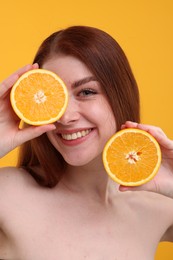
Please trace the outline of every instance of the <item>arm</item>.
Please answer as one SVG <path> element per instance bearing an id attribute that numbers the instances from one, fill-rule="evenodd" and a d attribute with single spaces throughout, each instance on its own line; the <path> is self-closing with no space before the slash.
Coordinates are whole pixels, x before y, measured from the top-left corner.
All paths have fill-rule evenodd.
<path id="1" fill-rule="evenodd" d="M 164 234 L 160 241 L 164 241 L 173 242 L 173 225 L 171 226 L 170 226 L 166 232 Z"/>
<path id="2" fill-rule="evenodd" d="M 32 126 L 28 127 L 24 129 L 19 129 L 19 126 L 20 120 L 15 114 L 11 106 L 10 101 L 10 90 L 11 88 L 19 77 L 24 73 L 32 69 L 34 69 L 38 68 L 38 67 L 37 63 L 33 65 L 28 65 L 19 70 L 15 73 L 13 74 L 1 83 L 0 84 L 0 134 L 1 138 L 0 145 L 0 158 L 1 158 L 9 152 L 15 148 L 23 143 L 40 135 L 50 130 L 54 129 L 54 125 L 48 125 L 36 127 Z"/>
<path id="3" fill-rule="evenodd" d="M 148 132 L 155 137 L 155 138 L 158 142 L 160 146 L 162 154 L 162 160 L 160 168 L 155 178 L 146 184 L 141 186 L 135 187 L 126 187 L 120 186 L 120 191 L 132 190 L 135 191 L 143 190 L 155 192 L 165 196 L 168 197 L 163 203 L 164 212 L 165 216 L 165 224 L 166 222 L 168 227 L 161 240 L 162 241 L 169 241 L 173 242 L 173 141 L 169 139 L 161 129 L 157 127 L 148 125 L 140 124 L 128 121 L 121 127 L 124 128 L 138 128 Z M 165 202 L 168 205 L 164 208 L 164 207 Z M 157 206 L 161 207 L 161 204 Z M 159 202 L 160 204 L 160 199 Z"/>
<path id="4" fill-rule="evenodd" d="M 155 138 L 158 142 L 160 146 L 162 154 L 162 160 L 160 168 L 157 174 L 153 180 L 146 184 L 138 187 L 126 187 L 120 186 L 120 190 L 122 191 L 129 190 L 144 190 L 153 191 L 171 198 L 173 199 L 173 141 L 169 139 L 161 129 L 157 127 L 148 125 L 140 124 L 128 121 L 121 127 L 124 128 L 138 128 L 148 132 L 155 137 Z"/>

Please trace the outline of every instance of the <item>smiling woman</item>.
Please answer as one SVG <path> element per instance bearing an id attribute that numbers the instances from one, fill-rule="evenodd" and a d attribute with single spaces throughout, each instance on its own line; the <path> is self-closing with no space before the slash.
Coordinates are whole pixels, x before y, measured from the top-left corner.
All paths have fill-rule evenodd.
<path id="1" fill-rule="evenodd" d="M 4 136 L 0 141 L 0 157 L 4 156 L 15 147 L 21 145 L 18 167 L 8 167 L 0 169 L 0 240 L 0 259 L 13 259 L 25 260 L 36 259 L 67 260 L 86 259 L 129 260 L 134 259 L 149 260 L 154 258 L 155 250 L 159 241 L 173 241 L 173 205 L 172 201 L 173 179 L 172 173 L 173 147 L 173 142 L 167 138 L 161 129 L 153 126 L 140 124 L 139 101 L 138 87 L 127 59 L 119 44 L 108 34 L 96 28 L 84 26 L 73 26 L 52 34 L 42 43 L 35 57 L 33 65 L 27 65 L 2 82 L 0 88 L 0 136 Z M 141 129 L 148 132 L 156 138 L 160 145 L 163 157 L 163 161 L 158 174 L 152 182 L 140 187 L 122 187 L 110 180 L 104 168 L 102 160 L 102 152 L 108 139 L 122 127 Z M 9 90 L 19 77 L 28 71 L 39 68 L 46 69 L 55 73 L 62 79 L 68 90 L 69 101 L 64 114 L 53 124 L 41 126 L 32 126 L 25 124 L 24 128 L 19 129 L 19 121 L 9 104 Z"/>
<path id="2" fill-rule="evenodd" d="M 120 129 L 121 125 L 127 120 L 138 122 L 140 117 L 139 110 L 139 95 L 137 85 L 127 59 L 123 51 L 117 42 L 107 33 L 95 28 L 80 26 L 75 26 L 54 33 L 45 40 L 40 47 L 34 59 L 33 63 L 38 63 L 39 67 L 50 70 L 58 74 L 62 79 L 70 90 L 74 88 L 73 92 L 76 97 L 76 101 L 80 99 L 89 103 L 81 102 L 84 107 L 84 111 L 96 116 L 96 118 L 103 121 L 104 126 L 111 130 L 100 147 L 102 150 L 106 141 L 115 131 Z M 28 151 L 27 144 L 23 149 L 21 153 L 21 161 L 19 165 L 25 165 L 31 173 L 31 169 L 37 160 L 47 170 L 43 172 L 46 174 L 47 186 L 55 186 L 60 177 L 59 175 L 62 171 L 55 175 L 55 171 L 54 166 L 59 168 L 59 165 L 64 165 L 64 158 L 59 153 L 58 158 L 61 158 L 61 163 L 57 161 L 57 149 L 51 148 L 46 134 L 34 140 L 31 140 L 31 156 L 25 156 L 25 150 Z M 116 128 L 114 127 L 115 120 L 111 118 L 110 108 L 106 112 L 103 118 L 100 114 L 100 119 L 95 106 L 91 106 L 93 98 L 95 99 L 97 95 L 97 91 L 101 92 L 102 96 L 98 94 L 98 99 L 94 104 L 100 103 L 100 108 L 106 107 L 105 103 L 102 99 L 110 101 L 106 104 L 111 108 L 116 119 Z M 79 116 L 78 111 L 70 114 L 71 110 L 75 111 L 77 105 L 78 107 L 80 102 L 72 102 L 75 100 L 70 98 L 67 111 L 61 119 L 65 120 L 69 116 L 70 118 Z M 92 121 L 89 129 L 95 130 L 90 133 L 91 138 L 95 134 L 97 130 Z M 48 148 L 51 155 L 49 160 L 46 152 Z M 80 125 L 80 131 L 87 130 L 85 126 L 82 130 Z M 90 95 L 86 95 L 86 90 L 88 94 L 88 88 L 90 91 Z M 78 131 L 72 128 L 71 133 Z M 109 120 L 113 125 L 110 125 L 106 122 Z M 76 141 L 81 143 L 81 140 Z M 38 179 L 40 180 L 40 175 Z"/>
<path id="3" fill-rule="evenodd" d="M 105 142 L 116 132 L 116 126 L 114 116 L 111 108 L 99 82 L 93 79 L 92 72 L 85 66 L 83 62 L 72 56 L 60 55 L 59 57 L 58 54 L 54 60 L 51 59 L 44 63 L 43 68 L 56 72 L 63 80 L 67 87 L 69 95 L 69 102 L 66 111 L 56 124 L 56 130 L 48 133 L 48 138 L 56 149 L 63 157 L 66 162 L 71 165 L 84 165 L 101 155 Z M 68 137 L 68 140 L 63 138 L 64 135 Z M 81 136 L 77 139 L 77 134 Z"/>

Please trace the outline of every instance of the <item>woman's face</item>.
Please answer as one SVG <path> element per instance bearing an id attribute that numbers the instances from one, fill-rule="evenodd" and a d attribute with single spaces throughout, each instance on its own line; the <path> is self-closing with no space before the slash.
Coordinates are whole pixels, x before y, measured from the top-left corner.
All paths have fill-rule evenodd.
<path id="1" fill-rule="evenodd" d="M 60 152 L 67 163 L 74 166 L 80 166 L 85 165 L 97 158 L 101 156 L 105 144 L 108 140 L 116 131 L 116 122 L 112 110 L 104 93 L 99 83 L 85 65 L 84 63 L 72 56 L 65 56 L 56 56 L 45 63 L 44 64 L 43 68 L 55 72 L 64 81 L 69 93 L 69 102 L 66 111 L 59 121 L 55 123 L 56 127 L 54 131 L 47 133 L 49 139 L 55 148 Z"/>

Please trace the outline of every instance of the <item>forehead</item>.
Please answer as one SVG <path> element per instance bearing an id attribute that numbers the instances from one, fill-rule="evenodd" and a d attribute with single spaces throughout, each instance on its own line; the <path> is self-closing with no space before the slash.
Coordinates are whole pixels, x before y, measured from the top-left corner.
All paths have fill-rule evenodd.
<path id="1" fill-rule="evenodd" d="M 44 63 L 42 67 L 43 69 L 47 69 L 54 72 L 55 73 L 64 81 L 66 85 L 70 85 L 74 83 L 73 82 L 80 80 L 84 78 L 93 76 L 92 74 L 85 64 L 78 59 L 72 56 L 58 55 L 48 60 L 48 61 Z"/>

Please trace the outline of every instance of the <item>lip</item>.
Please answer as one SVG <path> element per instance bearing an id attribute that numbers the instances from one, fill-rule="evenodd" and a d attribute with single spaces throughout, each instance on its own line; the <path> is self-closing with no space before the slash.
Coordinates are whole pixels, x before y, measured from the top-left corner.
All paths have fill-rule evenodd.
<path id="1" fill-rule="evenodd" d="M 62 143 L 68 146 L 73 146 L 78 145 L 84 142 L 94 134 L 96 129 L 94 128 L 77 128 L 79 129 L 63 130 L 59 130 L 57 133 L 58 138 L 60 139 Z M 82 137 L 72 140 L 67 140 L 63 139 L 61 135 L 64 134 L 71 134 L 83 131 L 87 131 L 85 130 L 91 130 L 86 136 Z"/>

